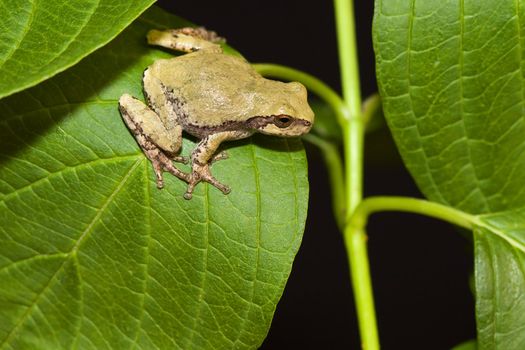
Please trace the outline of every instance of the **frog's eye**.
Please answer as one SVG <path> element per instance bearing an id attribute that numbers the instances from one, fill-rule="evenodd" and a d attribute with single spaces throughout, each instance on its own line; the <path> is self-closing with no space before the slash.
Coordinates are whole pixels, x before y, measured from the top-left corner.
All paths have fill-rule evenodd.
<path id="1" fill-rule="evenodd" d="M 291 125 L 294 119 L 286 115 L 280 115 L 275 117 L 274 122 L 275 125 L 280 128 L 285 128 Z"/>

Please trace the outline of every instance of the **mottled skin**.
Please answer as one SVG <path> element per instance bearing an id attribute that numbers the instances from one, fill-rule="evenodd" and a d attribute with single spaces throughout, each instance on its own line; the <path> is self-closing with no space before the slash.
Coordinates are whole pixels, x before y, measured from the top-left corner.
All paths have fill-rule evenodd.
<path id="1" fill-rule="evenodd" d="M 222 40 L 215 33 L 201 28 L 181 28 L 183 29 L 161 31 L 153 30 L 148 33 L 148 43 L 191 53 L 174 58 L 157 60 L 144 71 L 143 84 L 147 105 L 127 94 L 122 95 L 119 101 L 119 108 L 124 120 L 153 166 L 157 177 L 157 187 L 163 187 L 162 171 L 167 171 L 188 183 L 188 189 L 183 198 L 191 199 L 194 188 L 201 180 L 210 183 L 227 195 L 231 189 L 217 181 L 210 173 L 210 163 L 226 157 L 224 152 L 215 154 L 221 142 L 249 137 L 255 132 L 286 137 L 298 136 L 308 132 L 312 126 L 314 115 L 307 102 L 307 92 L 303 85 L 295 82 L 285 83 L 266 79 L 259 75 L 244 59 L 223 54 L 221 47 L 216 42 Z M 191 154 L 191 173 L 187 174 L 177 169 L 170 160 L 185 162 L 184 157 L 177 156 L 182 144 L 182 130 L 202 140 Z"/>

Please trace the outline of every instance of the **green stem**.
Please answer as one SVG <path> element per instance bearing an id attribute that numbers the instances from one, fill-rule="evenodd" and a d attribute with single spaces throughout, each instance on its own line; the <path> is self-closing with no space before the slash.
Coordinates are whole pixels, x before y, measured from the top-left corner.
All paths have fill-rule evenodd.
<path id="1" fill-rule="evenodd" d="M 358 317 L 362 342 L 364 349 L 379 349 L 379 342 L 377 336 L 377 328 L 371 326 L 375 324 L 375 317 L 369 269 L 368 259 L 363 241 L 366 237 L 365 227 L 371 214 L 381 211 L 396 211 L 416 213 L 440 219 L 471 230 L 476 222 L 476 218 L 468 214 L 446 206 L 424 200 L 401 197 L 370 197 L 363 200 L 356 208 L 348 223 L 345 233 L 345 245 L 350 254 L 349 259 L 352 266 L 360 266 L 352 269 L 352 279 L 358 311 Z M 357 283 L 360 283 L 359 288 L 355 288 Z"/>
<path id="2" fill-rule="evenodd" d="M 351 116 L 343 125 L 346 185 L 346 217 L 350 218 L 362 200 L 364 139 L 365 123 L 361 110 L 361 103 L 357 49 L 355 30 L 353 4 L 351 0 L 334 0 L 342 86 L 344 101 L 348 107 Z M 350 269 L 362 345 L 363 349 L 372 350 L 379 349 L 379 341 L 368 258 L 366 232 L 351 225 L 347 225 L 343 231 Z"/>
<path id="3" fill-rule="evenodd" d="M 344 102 L 348 107 L 350 117 L 342 124 L 345 143 L 345 160 L 347 160 L 346 168 L 347 184 L 347 200 L 349 204 L 346 212 L 350 215 L 362 199 L 363 150 L 364 126 L 364 120 L 361 109 L 362 100 L 361 102 L 360 87 L 357 54 L 357 48 L 355 38 L 355 30 L 353 5 L 351 0 L 334 0 L 335 4 L 336 23 L 339 53 L 342 87 Z"/>
<path id="4" fill-rule="evenodd" d="M 353 289 L 362 348 L 368 350 L 377 350 L 380 348 L 375 311 L 371 278 L 368 258 L 367 245 L 366 247 L 367 237 L 365 229 L 358 229 L 354 226 L 348 225 L 344 231 L 344 241 L 350 268 L 350 276 Z"/>
<path id="5" fill-rule="evenodd" d="M 347 225 L 344 230 L 343 235 L 349 263 L 350 271 L 350 276 L 353 288 L 362 347 L 367 350 L 377 350 L 380 348 L 373 294 L 367 248 L 367 242 L 368 238 L 364 229 L 358 229 L 353 225 Z"/>
<path id="6" fill-rule="evenodd" d="M 338 44 L 338 48 L 343 96 L 345 101 L 349 106 L 353 116 L 359 115 L 361 107 L 361 97 L 359 79 L 359 68 L 357 56 L 357 47 L 355 31 L 353 0 L 334 0 L 336 20 L 336 25 Z"/>
<path id="7" fill-rule="evenodd" d="M 362 229 L 366 226 L 369 216 L 374 213 L 382 211 L 395 211 L 415 213 L 443 220 L 461 227 L 471 230 L 477 223 L 477 218 L 471 215 L 453 208 L 443 205 L 425 200 L 412 198 L 391 196 L 378 196 L 364 199 L 356 209 L 349 222 L 349 226 L 353 226 L 357 229 Z"/>
<path id="8" fill-rule="evenodd" d="M 340 230 L 343 231 L 345 222 L 345 197 L 343 173 L 343 166 L 338 147 L 336 144 L 329 142 L 314 134 L 311 133 L 303 136 L 303 139 L 317 146 L 322 152 L 327 168 L 329 175 L 333 210 L 336 221 Z"/>

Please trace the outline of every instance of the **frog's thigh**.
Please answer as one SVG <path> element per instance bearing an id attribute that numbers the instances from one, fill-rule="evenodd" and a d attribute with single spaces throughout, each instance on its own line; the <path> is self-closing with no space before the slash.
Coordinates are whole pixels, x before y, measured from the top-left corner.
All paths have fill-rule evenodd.
<path id="1" fill-rule="evenodd" d="M 179 51 L 188 52 L 192 52 L 205 49 L 218 52 L 222 52 L 221 46 L 207 39 L 206 36 L 191 35 L 191 31 L 188 31 L 189 27 L 177 30 L 173 30 L 173 29 L 161 31 L 155 30 L 149 30 L 147 37 L 148 43 L 152 45 L 156 45 Z"/>
<path id="2" fill-rule="evenodd" d="M 135 134 L 140 134 L 145 136 L 160 148 L 170 153 L 177 153 L 181 147 L 182 137 L 182 128 L 177 125 L 169 130 L 165 127 L 158 115 L 141 101 L 127 94 L 123 94 L 119 100 L 119 107 L 122 112 L 122 116 L 130 130 Z"/>

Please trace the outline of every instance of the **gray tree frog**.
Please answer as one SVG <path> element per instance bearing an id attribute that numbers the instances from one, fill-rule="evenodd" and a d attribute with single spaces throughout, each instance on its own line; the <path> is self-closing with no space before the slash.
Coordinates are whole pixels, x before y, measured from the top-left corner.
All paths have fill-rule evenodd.
<path id="1" fill-rule="evenodd" d="M 225 152 L 215 153 L 222 141 L 246 138 L 257 132 L 265 134 L 289 137 L 299 136 L 310 131 L 315 117 L 307 101 L 307 92 L 304 86 L 298 82 L 284 83 L 263 78 L 244 59 L 224 54 L 219 43 L 222 39 L 214 32 L 199 28 L 183 28 L 162 31 L 152 30 L 147 35 L 148 43 L 189 53 L 174 58 L 157 60 L 143 72 L 143 88 L 147 105 L 126 93 L 119 98 L 119 108 L 123 119 L 154 168 L 158 188 L 163 188 L 163 170 L 189 183 L 184 198 L 191 199 L 195 186 L 202 181 L 208 182 L 227 195 L 231 189 L 217 180 L 210 172 L 210 164 L 214 161 L 226 158 Z M 178 156 L 181 148 L 183 130 L 201 140 L 191 154 L 191 173 L 185 173 L 174 166 L 172 161 L 187 162 L 185 157 Z"/>

